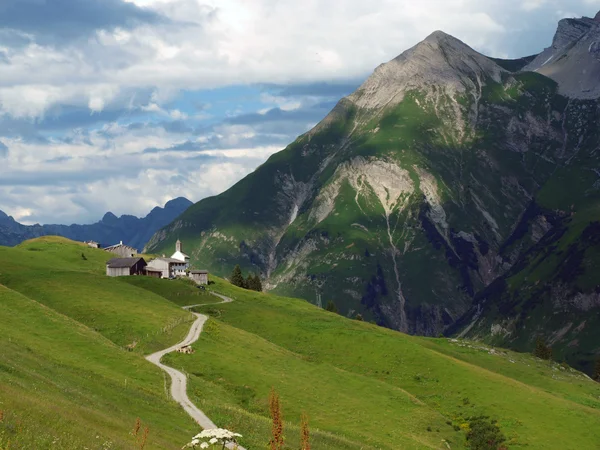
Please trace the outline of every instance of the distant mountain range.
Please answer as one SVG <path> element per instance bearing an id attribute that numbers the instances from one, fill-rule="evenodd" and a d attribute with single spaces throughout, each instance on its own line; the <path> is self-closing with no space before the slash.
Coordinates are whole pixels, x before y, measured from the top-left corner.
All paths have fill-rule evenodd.
<path id="1" fill-rule="evenodd" d="M 551 47 L 539 55 L 513 60 L 494 59 L 479 53 L 456 38 L 439 31 L 376 70 L 353 94 L 341 100 L 325 119 L 223 194 L 202 200 L 153 237 L 146 247 L 153 252 L 166 251 L 181 237 L 193 261 L 219 275 L 228 275 L 237 263 L 246 272 L 260 273 L 268 290 L 324 304 L 333 299 L 344 316 L 359 314 L 384 326 L 414 334 L 435 335 L 452 332 L 523 350 L 532 350 L 538 335 L 554 348 L 555 356 L 587 370 L 600 353 L 600 92 L 600 17 L 561 20 Z"/>
<path id="2" fill-rule="evenodd" d="M 87 241 L 92 240 L 98 242 L 104 246 L 115 244 L 121 241 L 141 251 L 155 232 L 170 223 L 189 208 L 193 203 L 186 198 L 180 197 L 167 202 L 163 208 L 155 207 L 145 218 L 140 218 L 130 215 L 115 216 L 112 212 L 107 212 L 99 222 L 88 225 L 24 225 L 17 222 L 11 217 L 0 210 L 0 245 L 9 246 L 14 246 L 28 239 L 48 235 L 56 235 L 79 241 Z"/>

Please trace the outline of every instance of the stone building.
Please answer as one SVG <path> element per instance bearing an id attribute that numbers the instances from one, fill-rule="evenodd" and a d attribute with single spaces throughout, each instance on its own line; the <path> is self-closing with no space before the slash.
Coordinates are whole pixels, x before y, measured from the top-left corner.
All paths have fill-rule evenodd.
<path id="1" fill-rule="evenodd" d="M 188 267 L 187 263 L 176 259 L 170 258 L 160 257 L 149 261 L 148 266 L 150 270 L 155 271 L 160 271 L 163 278 L 168 278 L 178 276 L 186 276 L 186 271 Z"/>

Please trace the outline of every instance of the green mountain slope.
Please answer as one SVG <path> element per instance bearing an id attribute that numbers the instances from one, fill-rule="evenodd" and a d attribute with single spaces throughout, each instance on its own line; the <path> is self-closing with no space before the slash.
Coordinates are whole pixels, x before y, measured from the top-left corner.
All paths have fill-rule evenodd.
<path id="1" fill-rule="evenodd" d="M 314 448 L 445 449 L 444 440 L 453 449 L 465 448 L 465 431 L 468 418 L 482 414 L 497 419 L 511 449 L 526 448 L 567 449 L 592 448 L 600 439 L 597 431 L 600 420 L 600 385 L 572 369 L 522 354 L 501 350 L 462 340 L 413 337 L 367 323 L 346 319 L 299 300 L 246 291 L 216 279 L 210 288 L 236 299 L 233 303 L 197 308 L 212 316 L 192 355 L 170 354 L 166 361 L 189 372 L 193 398 L 222 423 L 230 423 L 245 436 L 249 448 L 261 448 L 269 439 L 268 394 L 272 386 L 280 393 L 289 448 L 298 448 L 300 414 L 305 411 L 310 417 L 311 427 L 321 433 Z M 324 440 L 330 435 L 345 437 L 346 441 Z"/>
<path id="2" fill-rule="evenodd" d="M 491 60 L 443 32 L 438 32 L 380 68 L 354 93 L 341 101 L 326 119 L 223 194 L 201 201 L 153 237 L 146 250 L 160 252 L 172 247 L 177 238 L 183 239 L 195 264 L 227 277 L 235 264 L 266 279 L 265 288 L 275 293 L 305 298 L 313 302 L 333 300 L 345 316 L 358 313 L 385 326 L 410 333 L 436 336 L 468 312 L 475 296 L 491 286 L 493 281 L 523 266 L 536 248 L 543 252 L 553 252 L 552 236 L 561 231 L 587 249 L 587 241 L 579 239 L 587 225 L 600 219 L 598 105 L 598 99 L 564 97 L 561 83 L 534 72 L 513 72 L 534 61 L 531 57 L 516 61 Z M 588 284 L 584 287 L 568 279 L 566 303 L 580 292 L 586 296 L 593 294 L 598 271 L 592 260 L 579 265 Z M 578 312 L 568 308 L 565 314 L 577 335 Z M 534 338 L 528 330 L 518 336 L 526 343 L 519 348 L 531 348 Z M 588 311 L 597 311 L 600 302 L 593 299 L 586 303 Z M 552 324 L 538 322 L 539 328 L 555 331 Z"/>

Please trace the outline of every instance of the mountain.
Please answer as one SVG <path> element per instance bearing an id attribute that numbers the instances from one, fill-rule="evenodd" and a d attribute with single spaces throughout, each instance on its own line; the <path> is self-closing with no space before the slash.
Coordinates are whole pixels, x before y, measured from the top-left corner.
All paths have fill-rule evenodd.
<path id="1" fill-rule="evenodd" d="M 105 246 L 114 244 L 121 241 L 135 248 L 142 249 L 155 232 L 174 220 L 193 204 L 185 198 L 180 197 L 167 202 L 163 208 L 155 207 L 144 219 L 129 215 L 124 215 L 118 218 L 111 212 L 106 213 L 100 222 L 89 225 L 37 225 L 27 226 L 19 223 L 0 210 L 0 245 L 11 246 L 17 245 L 25 240 L 48 235 L 57 235 L 80 241 L 94 240 Z"/>
<path id="2" fill-rule="evenodd" d="M 384 326 L 415 334 L 436 335 L 466 320 L 474 301 L 481 321 L 485 314 L 479 295 L 497 288 L 505 295 L 527 295 L 524 291 L 510 290 L 510 283 L 498 288 L 500 281 L 547 256 L 558 267 L 571 267 L 578 261 L 577 270 L 567 276 L 557 319 L 573 321 L 573 331 L 578 327 L 577 295 L 593 295 L 599 270 L 594 265 L 594 225 L 600 218 L 599 101 L 586 86 L 587 74 L 560 61 L 578 56 L 594 67 L 593 44 L 586 58 L 580 49 L 599 29 L 595 19 L 580 19 L 590 27 L 583 35 L 561 22 L 552 52 L 566 52 L 555 68 L 536 71 L 539 55 L 508 61 L 486 57 L 455 38 L 439 31 L 386 64 L 379 66 L 357 91 L 342 100 L 323 121 L 223 194 L 200 201 L 152 238 L 146 249 L 158 253 L 181 238 L 195 263 L 226 276 L 237 263 L 247 272 L 260 272 L 269 291 L 324 303 L 332 299 L 344 315 L 352 316 L 357 313 Z M 512 337 L 519 335 L 524 349 L 533 347 L 535 335 L 517 325 Z M 542 317 L 534 317 L 536 332 L 555 333 L 555 326 Z M 486 339 L 493 335 L 487 323 L 476 336 Z M 553 278 L 553 273 L 544 272 L 539 287 Z M 557 352 L 557 356 L 573 355 L 571 346 Z M 588 316 L 598 304 L 585 300 Z M 567 256 L 571 244 L 577 256 Z M 552 301 L 537 300 L 552 309 Z M 562 72 L 571 70 L 567 83 Z M 589 352 L 600 353 L 597 343 Z"/>

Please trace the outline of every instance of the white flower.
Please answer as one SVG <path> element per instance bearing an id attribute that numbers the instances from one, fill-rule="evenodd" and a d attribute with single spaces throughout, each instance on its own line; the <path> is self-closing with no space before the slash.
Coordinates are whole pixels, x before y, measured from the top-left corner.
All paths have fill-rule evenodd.
<path id="1" fill-rule="evenodd" d="M 200 446 L 201 449 L 205 449 L 209 447 L 209 444 L 207 442 L 203 442 Z"/>
<path id="2" fill-rule="evenodd" d="M 209 440 L 210 444 L 216 444 L 218 441 L 218 439 L 216 438 L 212 438 Z"/>
<path id="3" fill-rule="evenodd" d="M 194 446 L 199 444 L 200 442 L 200 440 L 196 438 L 192 440 L 191 443 Z"/>

